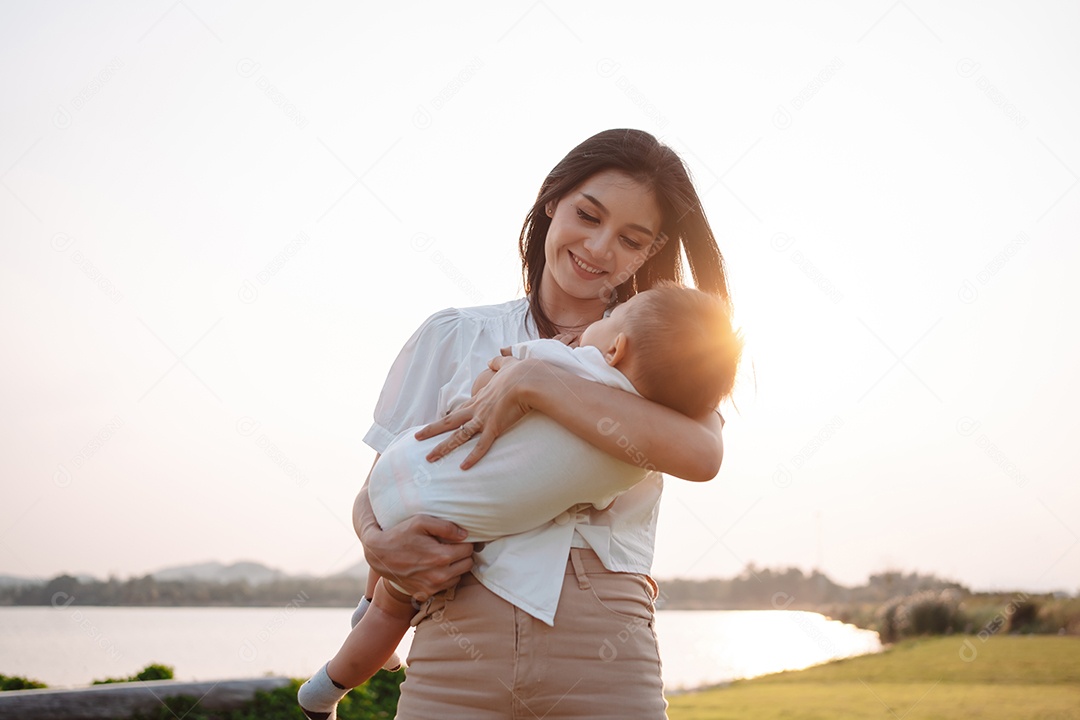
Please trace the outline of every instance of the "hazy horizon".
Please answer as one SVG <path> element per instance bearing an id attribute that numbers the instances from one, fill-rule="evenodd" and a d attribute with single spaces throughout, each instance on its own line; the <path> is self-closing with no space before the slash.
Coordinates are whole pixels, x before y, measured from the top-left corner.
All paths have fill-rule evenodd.
<path id="1" fill-rule="evenodd" d="M 305 570 L 290 570 L 265 562 L 248 558 L 231 561 L 225 561 L 210 559 L 181 563 L 111 576 L 123 581 L 176 569 L 216 564 L 226 568 L 241 564 L 251 563 L 273 571 L 279 571 L 290 577 L 308 577 L 321 578 L 339 574 L 362 565 L 367 568 L 367 562 L 361 559 L 333 571 L 317 575 Z M 986 588 L 973 586 L 956 577 L 942 576 L 927 572 L 921 572 L 917 569 L 885 569 L 878 571 L 871 571 L 862 581 L 842 582 L 825 570 L 814 568 L 796 568 L 808 576 L 818 571 L 839 585 L 847 587 L 857 587 L 867 585 L 872 576 L 890 573 L 914 574 L 936 577 L 940 580 L 956 582 L 974 592 L 985 592 L 989 593 L 1021 591 L 1026 592 L 1063 592 L 1073 596 L 1080 595 L 1080 590 L 1065 588 L 1051 588 L 1038 591 L 1018 586 L 1007 586 Z M 96 580 L 108 580 L 110 575 L 97 575 L 93 573 L 62 571 L 48 575 L 22 576 L 0 571 L 0 577 L 16 577 L 21 579 L 48 580 L 64 575 L 76 577 L 91 577 Z M 718 579 L 729 580 L 741 574 L 737 572 L 731 575 L 711 577 L 699 577 L 655 576 L 659 582 L 675 580 L 693 580 L 698 581 Z M 795 566 L 772 566 L 767 568 L 763 566 L 754 566 L 756 571 L 767 569 L 775 571 L 788 569 Z"/>

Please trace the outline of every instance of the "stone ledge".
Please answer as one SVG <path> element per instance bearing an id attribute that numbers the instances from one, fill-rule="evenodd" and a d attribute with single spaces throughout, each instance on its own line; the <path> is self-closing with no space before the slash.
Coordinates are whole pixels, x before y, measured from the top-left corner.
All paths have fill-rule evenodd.
<path id="1" fill-rule="evenodd" d="M 225 710 L 236 709 L 251 701 L 258 691 L 268 692 L 288 685 L 292 680 L 284 677 L 268 677 L 254 679 L 192 682 L 169 680 L 115 683 L 68 689 L 37 689 L 0 692 L 0 717 L 40 720 L 117 720 L 131 717 L 134 713 L 153 711 L 167 697 L 186 695 L 199 698 L 199 706 L 213 710 Z"/>

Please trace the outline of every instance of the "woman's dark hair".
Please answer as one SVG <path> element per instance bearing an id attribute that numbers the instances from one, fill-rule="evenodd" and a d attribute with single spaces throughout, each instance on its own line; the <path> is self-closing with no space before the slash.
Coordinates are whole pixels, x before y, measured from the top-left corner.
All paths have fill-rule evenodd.
<path id="1" fill-rule="evenodd" d="M 543 310 L 538 293 L 545 266 L 545 241 L 551 222 L 544 209 L 548 202 L 557 201 L 596 173 L 607 170 L 620 171 L 651 190 L 656 197 L 662 216 L 661 232 L 667 241 L 653 243 L 659 249 L 640 266 L 633 275 L 614 288 L 614 301 L 621 302 L 665 279 L 682 283 L 681 254 L 685 252 L 695 287 L 727 299 L 729 294 L 723 259 L 685 165 L 676 153 L 647 132 L 633 129 L 614 129 L 601 132 L 589 138 L 570 151 L 551 171 L 540 188 L 536 201 L 525 219 L 519 240 L 524 286 L 529 298 L 531 314 L 542 337 L 553 337 L 559 331 Z"/>

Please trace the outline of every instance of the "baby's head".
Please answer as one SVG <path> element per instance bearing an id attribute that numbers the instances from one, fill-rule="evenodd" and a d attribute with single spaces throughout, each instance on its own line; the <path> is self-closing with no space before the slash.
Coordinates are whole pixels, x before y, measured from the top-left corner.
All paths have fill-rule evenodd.
<path id="1" fill-rule="evenodd" d="M 717 407 L 721 400 L 731 394 L 743 344 L 738 334 L 732 327 L 730 308 L 726 301 L 708 293 L 670 283 L 664 283 L 634 296 L 614 309 L 609 316 L 588 326 L 581 336 L 579 344 L 597 347 L 610 365 L 617 367 L 631 382 L 642 396 L 693 417 L 697 417 Z"/>

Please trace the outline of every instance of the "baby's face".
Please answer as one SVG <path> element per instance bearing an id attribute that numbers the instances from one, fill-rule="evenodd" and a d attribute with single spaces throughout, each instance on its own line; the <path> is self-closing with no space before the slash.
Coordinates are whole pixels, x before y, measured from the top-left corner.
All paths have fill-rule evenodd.
<path id="1" fill-rule="evenodd" d="M 604 352 L 608 351 L 614 346 L 616 338 L 620 333 L 627 334 L 630 323 L 628 314 L 628 310 L 634 303 L 641 302 L 639 294 L 620 304 L 608 316 L 589 325 L 579 337 L 579 346 L 593 346 Z"/>

